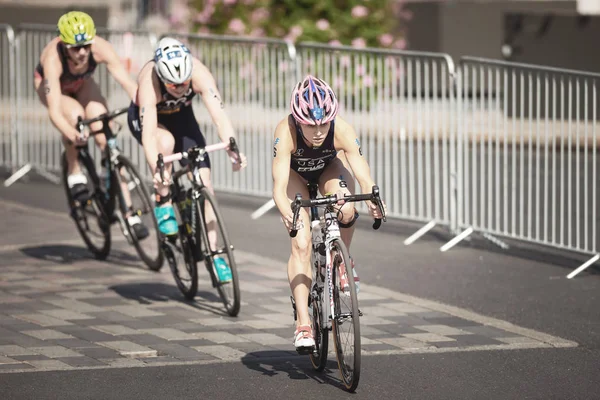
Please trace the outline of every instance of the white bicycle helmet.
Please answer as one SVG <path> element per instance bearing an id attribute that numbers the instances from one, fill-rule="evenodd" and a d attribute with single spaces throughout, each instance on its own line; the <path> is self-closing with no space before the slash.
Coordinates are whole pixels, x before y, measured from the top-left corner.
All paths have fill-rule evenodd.
<path id="1" fill-rule="evenodd" d="M 155 51 L 155 70 L 159 78 L 163 81 L 174 84 L 182 84 L 191 78 L 193 67 L 192 55 L 187 47 L 181 42 L 173 38 L 166 37 L 160 40 Z"/>

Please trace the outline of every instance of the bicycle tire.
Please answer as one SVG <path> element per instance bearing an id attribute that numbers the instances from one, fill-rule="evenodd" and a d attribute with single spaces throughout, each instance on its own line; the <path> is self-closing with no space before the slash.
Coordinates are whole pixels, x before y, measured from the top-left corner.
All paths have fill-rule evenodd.
<path id="1" fill-rule="evenodd" d="M 162 244 L 162 249 L 178 288 L 187 300 L 193 300 L 197 293 L 198 283 L 198 277 L 197 264 L 193 254 L 193 250 L 187 236 L 180 227 L 179 234 L 164 238 Z M 190 279 L 183 279 L 179 272 L 176 254 L 179 253 L 183 256 L 183 260 L 188 272 Z M 189 280 L 189 286 L 185 283 Z M 179 247 L 176 245 L 179 240 Z"/>
<path id="2" fill-rule="evenodd" d="M 197 213 L 199 225 L 196 232 L 198 245 L 202 244 L 202 249 L 205 265 L 211 276 L 212 283 L 217 289 L 227 312 L 231 316 L 237 316 L 240 310 L 241 300 L 238 273 L 233 251 L 226 228 L 215 197 L 205 186 L 200 189 L 201 197 L 196 201 L 196 209 L 202 211 Z M 210 249 L 210 244 L 208 236 L 208 232 L 204 217 L 204 206 L 202 198 L 211 205 L 215 214 L 217 230 L 221 232 L 222 248 L 217 249 L 213 255 Z M 216 254 L 226 255 L 228 260 L 228 264 L 231 270 L 232 278 L 231 285 L 219 283 L 216 274 L 214 267 L 213 259 Z M 230 285 L 232 288 L 232 296 L 229 296 L 225 289 Z"/>
<path id="3" fill-rule="evenodd" d="M 331 245 L 332 263 L 333 267 L 332 272 L 334 310 L 334 314 L 332 322 L 336 356 L 342 380 L 347 390 L 351 392 L 355 391 L 358 385 L 360 377 L 361 355 L 360 321 L 356 288 L 352 271 L 351 262 L 347 248 L 341 239 L 334 239 Z M 340 326 L 344 323 L 340 320 L 343 318 L 347 320 L 349 315 L 351 319 L 352 331 L 354 338 L 352 345 L 354 352 L 351 363 L 346 362 L 349 357 L 343 347 L 344 342 L 341 337 Z M 348 294 L 342 294 L 341 290 L 338 286 L 341 271 L 339 259 L 340 255 L 344 263 L 348 286 Z M 340 310 L 342 296 L 346 299 L 350 298 L 351 304 L 349 312 L 343 313 Z"/>
<path id="4" fill-rule="evenodd" d="M 93 254 L 96 259 L 105 260 L 110 252 L 111 244 L 110 222 L 104 210 L 105 202 L 101 197 L 105 195 L 98 187 L 98 179 L 93 162 L 89 156 L 83 156 L 79 153 L 80 168 L 87 170 L 87 175 L 91 177 L 93 189 L 85 208 L 91 206 L 93 210 L 103 237 L 102 243 L 99 245 L 94 244 L 87 231 L 89 226 L 85 211 L 76 205 L 68 185 L 68 168 L 66 156 L 66 152 L 63 151 L 61 164 L 63 187 L 65 191 L 70 212 L 79 233 L 89 250 Z"/>
<path id="5" fill-rule="evenodd" d="M 120 168 L 124 168 L 128 171 L 129 176 L 133 178 L 136 184 L 135 189 L 140 189 L 140 197 L 143 204 L 142 206 L 143 210 L 137 210 L 140 214 L 150 213 L 156 239 L 156 248 L 157 252 L 156 256 L 149 255 L 140 242 L 131 228 L 127 224 L 127 228 L 137 253 L 150 270 L 159 271 L 163 264 L 163 253 L 161 250 L 161 236 L 158 229 L 158 225 L 153 208 L 153 204 L 145 184 L 136 167 L 132 164 L 128 158 L 122 155 L 117 155 L 117 163 L 114 174 L 117 182 L 116 187 L 119 195 L 122 190 L 120 183 Z M 153 236 L 151 234 L 149 238 Z"/>
<path id="6" fill-rule="evenodd" d="M 322 327 L 322 288 L 320 293 L 315 297 L 315 289 L 309 299 L 312 305 L 313 314 L 312 318 L 315 343 L 315 351 L 310 354 L 310 359 L 314 369 L 319 372 L 323 371 L 327 363 L 327 359 L 329 338 L 329 331 L 326 326 Z"/>

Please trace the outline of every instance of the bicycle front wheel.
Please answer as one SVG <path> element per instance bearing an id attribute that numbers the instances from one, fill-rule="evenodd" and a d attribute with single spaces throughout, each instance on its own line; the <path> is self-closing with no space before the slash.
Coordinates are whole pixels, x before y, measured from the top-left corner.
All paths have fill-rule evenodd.
<path id="1" fill-rule="evenodd" d="M 328 346 L 329 338 L 329 331 L 327 327 L 322 325 L 322 315 L 324 312 L 322 302 L 322 288 L 315 288 L 311 294 L 309 301 L 312 306 L 312 319 L 315 344 L 315 351 L 310 354 L 310 359 L 314 369 L 319 372 L 323 371 L 327 363 Z"/>
<path id="2" fill-rule="evenodd" d="M 198 276 L 197 265 L 193 252 L 193 244 L 188 236 L 183 231 L 181 226 L 178 235 L 167 236 L 162 243 L 162 248 L 177 286 L 186 299 L 192 300 L 197 293 Z"/>
<path id="3" fill-rule="evenodd" d="M 346 388 L 350 391 L 354 391 L 358 385 L 360 376 L 361 354 L 360 324 L 358 302 L 351 261 L 345 244 L 339 239 L 335 239 L 331 245 L 332 274 L 334 313 L 332 324 L 336 355 L 342 379 Z"/>
<path id="4" fill-rule="evenodd" d="M 81 236 L 90 252 L 92 252 L 95 258 L 102 260 L 106 259 L 110 251 L 111 241 L 110 222 L 104 210 L 104 193 L 98 189 L 98 179 L 93 162 L 87 153 L 80 153 L 79 159 L 81 172 L 86 176 L 87 182 L 87 197 L 74 199 L 68 184 L 68 166 L 65 152 L 63 152 L 62 161 L 62 171 L 63 185 L 72 217 Z"/>
<path id="5" fill-rule="evenodd" d="M 233 252 L 233 248 L 230 242 L 223 218 L 221 214 L 215 197 L 205 186 L 200 189 L 201 194 L 200 198 L 196 201 L 196 210 L 202 210 L 197 213 L 199 224 L 197 228 L 197 244 L 202 243 L 202 249 L 205 265 L 210 274 L 213 286 L 217 288 L 227 312 L 231 316 L 235 316 L 239 313 L 241 300 L 237 267 Z M 226 281 L 220 281 L 218 275 L 216 268 L 215 259 L 218 257 L 222 258 L 227 264 L 231 273 L 231 277 Z M 207 221 L 206 214 L 212 209 L 214 217 L 214 221 Z"/>
<path id="6" fill-rule="evenodd" d="M 115 189 L 120 192 L 120 196 L 124 196 L 125 185 L 129 195 L 132 213 L 140 217 L 141 220 L 148 230 L 148 236 L 140 240 L 130 226 L 127 226 L 137 253 L 150 270 L 159 271 L 163 264 L 163 254 L 161 250 L 161 237 L 158 230 L 157 220 L 154 214 L 153 203 L 151 199 L 146 185 L 134 165 L 124 156 L 118 155 L 115 170 L 119 184 Z"/>

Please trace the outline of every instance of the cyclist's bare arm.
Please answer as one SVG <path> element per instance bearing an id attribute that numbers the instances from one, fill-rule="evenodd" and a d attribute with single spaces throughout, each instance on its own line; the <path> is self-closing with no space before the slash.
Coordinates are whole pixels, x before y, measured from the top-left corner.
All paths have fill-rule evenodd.
<path id="1" fill-rule="evenodd" d="M 294 149 L 294 145 L 288 122 L 287 117 L 278 124 L 274 134 L 272 172 L 273 180 L 273 199 L 276 205 L 285 221 L 288 228 L 291 228 L 293 218 L 293 214 L 287 194 L 287 188 L 289 180 L 291 155 Z"/>
<path id="2" fill-rule="evenodd" d="M 159 93 L 159 85 L 158 78 L 153 72 L 153 63 L 148 63 L 142 70 L 139 75 L 138 80 L 139 88 L 138 93 L 139 117 L 142 129 L 142 142 L 147 161 L 151 167 L 153 172 L 156 170 L 156 164 L 159 152 L 156 138 L 157 134 L 157 114 L 156 105 L 158 101 Z"/>
<path id="3" fill-rule="evenodd" d="M 108 70 L 112 76 L 123 88 L 127 93 L 130 99 L 134 100 L 137 88 L 137 84 L 130 76 L 111 44 L 103 38 L 96 36 L 92 45 L 94 57 L 97 62 L 106 64 Z"/>
<path id="4" fill-rule="evenodd" d="M 375 184 L 372 178 L 369 165 L 363 156 L 358 138 L 354 128 L 341 118 L 337 116 L 335 128 L 335 147 L 339 150 L 343 150 L 347 160 L 361 188 L 362 193 L 370 193 Z M 369 201 L 367 203 L 372 216 L 375 218 L 382 218 L 381 212 L 375 204 Z M 385 204 L 382 200 L 383 207 L 386 208 Z"/>
<path id="5" fill-rule="evenodd" d="M 62 101 L 62 92 L 60 82 L 60 77 L 62 73 L 62 64 L 57 53 L 55 54 L 50 53 L 42 57 L 42 65 L 44 72 L 44 78 L 42 82 L 42 90 L 45 94 L 48 107 L 49 118 L 53 124 L 63 135 L 69 143 L 75 143 L 79 134 L 74 125 L 66 117 L 63 113 L 61 101 Z"/>
<path id="6" fill-rule="evenodd" d="M 223 142 L 229 142 L 230 137 L 235 137 L 235 133 L 231 122 L 224 108 L 220 93 L 213 76 L 206 66 L 194 56 L 193 60 L 194 64 L 192 78 L 192 86 L 194 91 L 202 96 L 202 100 L 218 130 L 219 136 Z"/>

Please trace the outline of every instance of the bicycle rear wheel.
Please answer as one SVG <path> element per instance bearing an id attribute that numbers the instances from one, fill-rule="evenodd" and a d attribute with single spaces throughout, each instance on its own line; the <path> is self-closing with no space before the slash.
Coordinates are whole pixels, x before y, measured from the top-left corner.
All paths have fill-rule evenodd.
<path id="1" fill-rule="evenodd" d="M 131 199 L 131 207 L 134 214 L 138 215 L 149 231 L 149 236 L 140 241 L 136 236 L 131 227 L 127 226 L 133 243 L 138 254 L 143 261 L 152 271 L 159 271 L 163 264 L 163 254 L 161 250 L 161 238 L 158 229 L 157 221 L 153 209 L 153 203 L 148 192 L 147 188 L 134 165 L 123 155 L 117 156 L 117 162 L 115 170 L 116 180 L 125 182 L 129 191 Z M 115 189 L 121 194 L 122 189 L 120 184 L 117 184 Z"/>
<path id="2" fill-rule="evenodd" d="M 360 326 L 358 302 L 350 258 L 345 244 L 339 239 L 335 239 L 331 245 L 334 316 L 332 321 L 336 355 L 342 379 L 346 388 L 350 391 L 354 391 L 358 385 L 360 376 L 361 356 L 361 349 Z M 347 287 L 342 287 L 342 278 L 347 283 Z"/>
<path id="3" fill-rule="evenodd" d="M 79 156 L 79 161 L 81 172 L 86 176 L 89 195 L 84 198 L 78 199 L 74 199 L 68 185 L 68 166 L 65 152 L 63 152 L 62 159 L 62 171 L 63 185 L 72 217 L 83 240 L 96 259 L 105 260 L 110 252 L 111 242 L 110 222 L 104 210 L 105 201 L 103 198 L 104 194 L 99 188 L 99 182 L 93 162 L 89 156 L 83 149 Z"/>
<path id="4" fill-rule="evenodd" d="M 200 188 L 201 196 L 196 202 L 196 210 L 203 211 L 197 213 L 199 223 L 196 232 L 198 245 L 202 243 L 202 249 L 205 265 L 210 274 L 213 286 L 216 287 L 226 309 L 227 313 L 231 316 L 235 316 L 239 313 L 241 300 L 237 267 L 228 234 L 225 227 L 224 220 L 221 214 L 215 196 L 205 187 Z M 223 283 L 219 281 L 213 260 L 218 256 L 224 258 L 231 271 L 231 281 Z M 210 206 L 214 212 L 215 218 L 214 226 L 215 232 L 214 240 L 216 244 L 215 248 L 211 248 L 205 216 L 205 212 L 206 206 Z"/>

